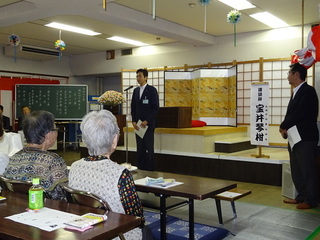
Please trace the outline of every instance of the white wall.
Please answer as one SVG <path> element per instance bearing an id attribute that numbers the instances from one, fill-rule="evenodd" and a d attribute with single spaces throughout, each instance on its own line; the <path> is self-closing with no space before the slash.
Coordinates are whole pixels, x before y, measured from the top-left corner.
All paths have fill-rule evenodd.
<path id="1" fill-rule="evenodd" d="M 70 58 L 70 69 L 73 74 L 81 75 L 86 74 L 96 74 L 120 72 L 121 68 L 126 69 L 135 69 L 143 67 L 184 66 L 184 64 L 193 65 L 205 64 L 209 62 L 215 63 L 228 62 L 235 60 L 239 61 L 257 59 L 261 57 L 266 58 L 278 58 L 289 57 L 296 50 L 301 48 L 301 27 L 293 27 L 282 29 L 265 31 L 241 34 L 237 34 L 237 44 L 234 48 L 233 39 L 233 35 L 217 37 L 217 44 L 212 46 L 195 47 L 187 44 L 174 43 L 162 45 L 142 47 L 133 49 L 133 55 L 129 56 L 119 56 L 119 51 L 116 51 L 116 55 L 114 60 L 105 60 L 105 53 L 88 54 L 84 56 L 75 56 Z M 308 33 L 310 28 L 305 27 L 305 37 Z"/>
<path id="2" fill-rule="evenodd" d="M 3 55 L 2 51 L 0 51 L 0 74 L 3 76 L 8 75 L 5 73 L 1 73 L 1 70 L 4 71 L 22 72 L 42 74 L 53 75 L 66 76 L 70 76 L 71 72 L 70 71 L 69 61 L 69 57 L 63 56 L 60 61 L 58 59 L 45 61 L 34 60 L 17 58 L 15 62 L 13 57 L 8 57 Z"/>

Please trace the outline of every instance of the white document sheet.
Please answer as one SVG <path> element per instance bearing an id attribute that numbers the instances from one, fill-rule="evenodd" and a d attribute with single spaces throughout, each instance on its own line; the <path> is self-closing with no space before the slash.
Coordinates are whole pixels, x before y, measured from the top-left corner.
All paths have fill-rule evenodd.
<path id="1" fill-rule="evenodd" d="M 14 221 L 17 222 L 35 227 L 49 232 L 60 228 L 64 228 L 66 226 L 65 223 L 80 217 L 78 215 L 65 212 L 64 212 L 57 210 L 44 207 L 44 208 L 40 209 L 36 212 L 25 212 L 6 217 L 6 218 Z"/>
<path id="2" fill-rule="evenodd" d="M 218 194 L 215 196 L 220 196 L 224 197 L 233 198 L 241 195 L 241 193 L 238 193 L 226 191 L 225 192 Z"/>
<path id="3" fill-rule="evenodd" d="M 139 128 L 139 130 L 134 129 L 134 132 L 141 138 L 143 138 L 145 134 L 146 130 L 147 132 L 148 126 L 144 127 L 146 128 L 142 128 L 141 125 L 142 121 L 140 120 L 138 120 L 137 125 Z"/>
<path id="4" fill-rule="evenodd" d="M 301 137 L 296 126 L 296 125 L 287 130 L 288 138 L 289 143 L 291 148 L 293 148 L 295 144 L 301 141 Z"/>
<path id="5" fill-rule="evenodd" d="M 147 186 L 147 185 L 152 187 L 159 188 L 168 188 L 179 185 L 183 184 L 183 182 L 179 182 L 175 181 L 174 182 L 170 182 L 170 184 L 149 184 L 149 185 L 147 184 L 149 177 L 145 177 L 145 178 L 135 180 L 135 185 L 140 185 Z"/>

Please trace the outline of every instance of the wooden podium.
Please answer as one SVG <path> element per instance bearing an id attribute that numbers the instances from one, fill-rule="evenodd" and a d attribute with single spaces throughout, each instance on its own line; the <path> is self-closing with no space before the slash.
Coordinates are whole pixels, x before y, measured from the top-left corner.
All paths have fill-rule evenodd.
<path id="1" fill-rule="evenodd" d="M 191 127 L 192 113 L 192 107 L 160 107 L 158 112 L 157 121 L 157 127 L 162 128 L 189 128 Z"/>

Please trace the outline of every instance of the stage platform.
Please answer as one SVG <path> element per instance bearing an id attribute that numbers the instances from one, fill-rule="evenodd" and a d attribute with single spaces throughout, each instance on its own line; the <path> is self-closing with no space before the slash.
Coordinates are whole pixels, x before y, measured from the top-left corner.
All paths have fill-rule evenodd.
<path id="1" fill-rule="evenodd" d="M 205 127 L 183 128 L 156 128 L 155 133 L 155 149 L 159 152 L 164 152 L 168 151 L 188 153 L 210 153 L 215 152 L 215 141 L 221 141 L 233 139 L 238 138 L 248 138 L 249 140 L 247 126 L 234 127 L 222 126 L 203 126 Z M 135 148 L 136 146 L 135 134 L 132 127 L 128 127 L 128 147 Z M 124 128 L 124 134 L 126 134 L 126 128 Z"/>
<path id="2" fill-rule="evenodd" d="M 214 141 L 229 141 L 236 138 L 248 138 L 247 127 L 228 127 L 208 126 L 199 128 L 176 128 L 172 129 L 166 128 L 157 128 L 155 134 L 155 170 L 160 171 L 184 174 L 196 176 L 209 177 L 230 180 L 253 183 L 281 186 L 282 182 L 282 164 L 289 161 L 289 155 L 286 147 L 261 147 L 262 157 L 255 157 L 260 154 L 258 147 L 251 149 L 229 153 L 215 151 L 214 146 Z M 112 159 L 119 163 L 124 163 L 128 157 L 128 162 L 137 167 L 135 136 L 133 129 L 129 127 L 128 130 L 128 146 L 118 146 L 116 151 L 112 155 Z M 87 156 L 86 149 L 81 148 L 83 152 L 80 156 Z M 126 128 L 123 132 L 126 133 Z"/>

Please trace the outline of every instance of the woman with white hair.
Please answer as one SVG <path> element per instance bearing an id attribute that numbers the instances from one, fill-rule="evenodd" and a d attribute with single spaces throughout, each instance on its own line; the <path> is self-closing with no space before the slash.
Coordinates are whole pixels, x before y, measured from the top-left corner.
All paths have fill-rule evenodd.
<path id="1" fill-rule="evenodd" d="M 80 159 L 72 164 L 69 173 L 69 186 L 77 190 L 88 191 L 98 196 L 106 201 L 114 212 L 143 217 L 143 209 L 135 187 L 133 179 L 128 169 L 114 162 L 109 158 L 116 148 L 119 136 L 119 129 L 114 115 L 110 112 L 106 110 L 99 111 L 93 111 L 84 116 L 80 128 L 82 132 L 82 139 L 88 149 L 90 156 Z M 139 227 L 124 234 L 127 240 L 135 240 L 142 239 L 142 231 Z"/>

